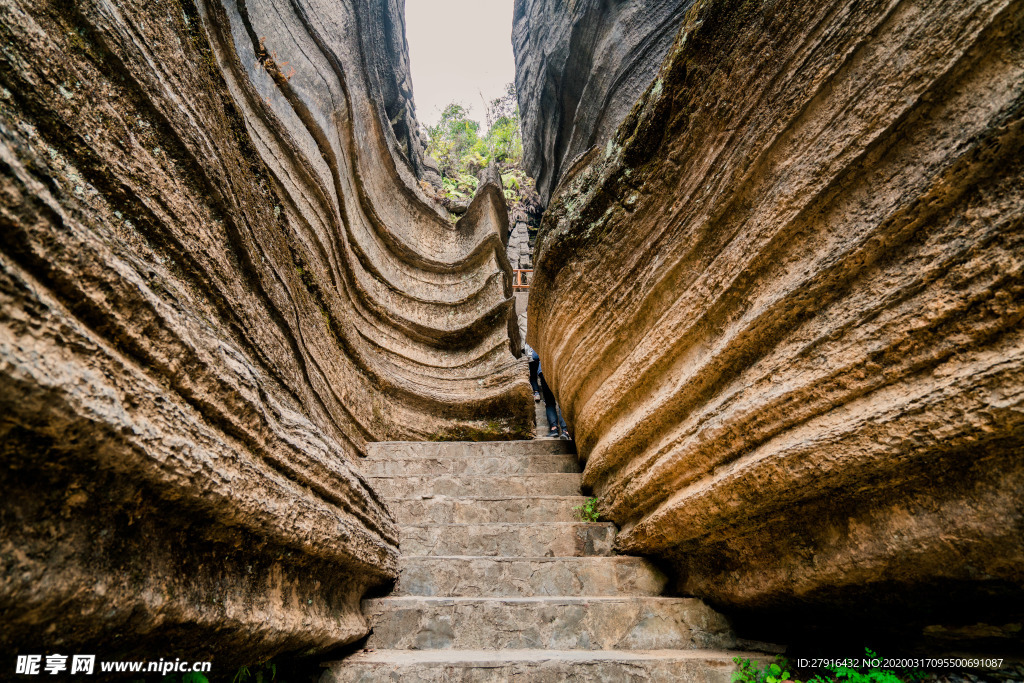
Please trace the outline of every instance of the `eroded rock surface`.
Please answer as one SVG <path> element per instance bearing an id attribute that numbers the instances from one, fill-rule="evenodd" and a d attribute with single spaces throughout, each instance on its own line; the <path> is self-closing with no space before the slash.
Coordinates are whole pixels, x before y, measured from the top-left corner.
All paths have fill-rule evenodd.
<path id="1" fill-rule="evenodd" d="M 525 169 L 535 178 L 541 199 L 546 205 L 552 190 L 575 158 L 592 146 L 609 138 L 656 75 L 661 62 L 669 50 L 685 12 L 693 0 L 644 0 L 637 2 L 538 0 L 516 0 L 513 23 L 513 44 L 516 62 L 516 83 L 521 111 Z"/>
<path id="2" fill-rule="evenodd" d="M 846 620 L 881 602 L 891 607 L 874 627 L 913 619 L 926 630 L 943 619 L 990 623 L 996 638 L 1013 635 L 1024 596 L 1024 198 L 1021 182 L 1024 159 L 1024 2 L 1006 0 L 752 3 L 724 0 L 697 4 L 690 10 L 658 77 L 608 144 L 590 151 L 559 185 L 542 226 L 529 308 L 529 335 L 586 459 L 584 482 L 601 497 L 605 514 L 621 525 L 620 548 L 667 559 L 683 592 L 709 598 L 734 614 L 757 609 L 781 638 L 789 614 L 822 606 L 850 605 Z M 523 86 L 524 110 L 545 117 L 544 96 Z"/>
<path id="3" fill-rule="evenodd" d="M 397 576 L 397 535 L 386 508 L 350 464 L 370 441 L 392 438 L 507 438 L 533 429 L 526 365 L 511 354 L 518 346 L 506 246 L 508 225 L 501 187 L 485 182 L 465 218 L 452 227 L 423 195 L 417 183 L 428 175 L 417 152 L 398 2 L 242 1 L 86 2 L 2 0 L 0 9 L 0 388 L 4 499 L 0 506 L 0 649 L 217 657 L 217 666 L 258 661 L 281 651 L 319 651 L 358 638 L 368 629 L 357 605 L 362 593 Z"/>

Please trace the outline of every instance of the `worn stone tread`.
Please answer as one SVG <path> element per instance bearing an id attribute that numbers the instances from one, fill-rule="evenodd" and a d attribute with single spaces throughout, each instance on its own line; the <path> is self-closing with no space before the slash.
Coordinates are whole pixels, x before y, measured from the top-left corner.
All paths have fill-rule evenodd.
<path id="1" fill-rule="evenodd" d="M 732 647 L 736 644 L 727 621 L 701 601 L 693 598 L 646 597 L 580 597 L 558 596 L 521 598 L 421 597 L 380 597 L 363 601 L 363 608 L 373 623 L 373 632 L 366 644 L 371 648 L 414 649 L 507 649 L 540 648 L 594 650 L 623 649 L 628 650 Z"/>
<path id="2" fill-rule="evenodd" d="M 613 524 L 606 523 L 570 522 L 530 523 L 439 524 L 401 525 L 399 529 L 402 551 L 407 554 L 436 556 L 449 555 L 576 557 L 612 554 L 616 530 Z"/>
<path id="3" fill-rule="evenodd" d="M 400 558 L 398 583 L 391 595 L 404 596 L 528 597 L 565 595 L 652 596 L 659 595 L 665 589 L 666 575 L 642 557 L 482 557 L 475 555 L 407 556 Z"/>
<path id="4" fill-rule="evenodd" d="M 355 653 L 347 662 L 352 663 L 356 662 L 447 663 L 495 663 L 525 661 L 550 661 L 559 660 L 577 662 L 592 660 L 607 661 L 674 660 L 684 661 L 703 660 L 712 661 L 719 660 L 731 662 L 733 656 L 755 659 L 768 657 L 764 653 L 727 650 L 622 650 L 596 651 L 536 649 L 474 650 L 397 650 L 383 649 Z M 324 667 L 334 667 L 342 662 L 325 662 Z"/>
<path id="5" fill-rule="evenodd" d="M 657 596 L 663 591 L 666 581 L 664 574 L 643 558 L 629 557 L 548 557 L 405 556 L 400 559 L 400 577 L 392 596 L 532 597 L 537 596 Z"/>
<path id="6" fill-rule="evenodd" d="M 532 496 L 528 497 L 510 496 L 469 498 L 441 496 L 423 496 L 389 499 L 388 507 L 399 524 L 434 523 L 508 523 L 571 522 L 577 519 L 573 508 L 586 502 L 586 496 Z"/>
<path id="7" fill-rule="evenodd" d="M 393 680 L 392 675 L 400 675 L 403 681 L 491 681 L 516 680 L 545 681 L 586 681 L 633 682 L 648 681 L 728 683 L 733 669 L 732 656 L 738 655 L 754 659 L 764 659 L 764 655 L 716 650 L 682 651 L 672 650 L 620 651 L 588 651 L 533 649 L 514 650 L 406 651 L 384 650 L 357 653 L 344 662 L 327 663 L 322 683 L 341 683 L 345 681 Z"/>
<path id="8" fill-rule="evenodd" d="M 367 455 L 364 462 L 380 459 L 400 459 L 416 457 L 436 458 L 441 457 L 448 459 L 463 457 L 499 456 L 513 458 L 543 455 L 576 454 L 574 442 L 560 439 L 540 438 L 526 441 L 482 442 L 375 442 L 367 444 Z"/>
<path id="9" fill-rule="evenodd" d="M 461 596 L 449 597 L 425 596 L 415 596 L 395 597 L 389 596 L 378 598 L 371 598 L 363 601 L 364 605 L 373 604 L 389 601 L 403 601 L 421 603 L 452 604 L 493 603 L 522 604 L 530 605 L 539 604 L 573 604 L 586 605 L 590 603 L 627 603 L 640 602 L 651 603 L 704 605 L 699 599 L 684 597 L 658 596 L 639 597 L 635 596 L 554 596 L 487 598 Z"/>
<path id="10" fill-rule="evenodd" d="M 576 496 L 580 494 L 580 475 L 573 473 L 551 473 L 547 474 L 525 474 L 504 476 L 470 475 L 432 475 L 377 477 L 373 476 L 366 477 L 371 486 L 384 498 L 407 498 L 428 491 L 436 495 L 445 495 L 453 497 L 472 497 L 492 494 L 499 491 L 506 495 L 557 495 Z"/>
<path id="11" fill-rule="evenodd" d="M 450 475 L 457 476 L 495 476 L 500 475 L 581 473 L 581 469 L 575 455 L 571 453 L 546 453 L 515 457 L 502 454 L 491 455 L 447 457 L 443 456 L 419 456 L 403 458 L 375 458 L 361 463 L 361 471 L 371 477 L 438 476 Z"/>

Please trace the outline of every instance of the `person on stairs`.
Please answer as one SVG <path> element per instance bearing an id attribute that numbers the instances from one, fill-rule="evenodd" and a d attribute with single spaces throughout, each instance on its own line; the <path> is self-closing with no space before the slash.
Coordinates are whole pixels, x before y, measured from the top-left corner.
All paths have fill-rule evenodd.
<path id="1" fill-rule="evenodd" d="M 538 353 L 528 344 L 524 343 L 525 351 L 529 359 L 530 383 L 533 391 L 535 403 L 541 400 L 540 386 L 538 376 L 540 362 Z"/>
<path id="2" fill-rule="evenodd" d="M 571 438 L 569 435 L 566 424 L 562 418 L 553 393 L 545 381 L 542 368 L 538 361 L 538 376 L 541 389 L 543 394 L 545 405 L 547 422 L 549 426 L 548 437 L 557 438 L 561 437 L 567 439 Z"/>

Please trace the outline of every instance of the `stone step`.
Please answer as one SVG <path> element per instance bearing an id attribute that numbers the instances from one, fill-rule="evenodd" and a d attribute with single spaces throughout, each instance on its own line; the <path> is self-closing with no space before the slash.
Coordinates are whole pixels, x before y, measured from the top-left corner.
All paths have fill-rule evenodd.
<path id="1" fill-rule="evenodd" d="M 381 650 L 356 653 L 345 661 L 328 663 L 321 683 L 346 683 L 402 680 L 419 683 L 478 683 L 515 680 L 536 683 L 559 683 L 563 681 L 600 681 L 630 683 L 662 682 L 667 683 L 728 683 L 735 668 L 732 657 L 737 656 L 762 661 L 770 659 L 765 654 L 714 650 L 566 651 L 533 649 L 529 650 L 482 650 L 438 651 Z"/>
<path id="2" fill-rule="evenodd" d="M 369 484 L 383 498 L 405 498 L 426 495 L 444 495 L 452 497 L 473 497 L 493 495 L 499 492 L 505 496 L 580 495 L 581 475 L 572 473 L 555 473 L 551 474 L 531 474 L 500 476 L 442 476 L 424 475 L 420 476 L 366 477 Z"/>
<path id="3" fill-rule="evenodd" d="M 391 596 L 510 597 L 562 596 L 659 596 L 666 584 L 666 576 L 649 562 L 641 558 L 616 556 L 604 557 L 536 557 L 532 558 L 459 556 L 403 556 L 399 561 L 400 577 Z"/>
<path id="4" fill-rule="evenodd" d="M 520 557 L 574 557 L 611 555 L 616 531 L 614 525 L 607 523 L 557 522 L 550 523 L 448 524 L 399 525 L 400 545 L 403 555 L 439 556 L 462 555 Z"/>
<path id="5" fill-rule="evenodd" d="M 387 502 L 387 506 L 399 524 L 533 523 L 540 522 L 571 522 L 578 519 L 573 508 L 583 505 L 588 498 L 581 496 L 556 496 L 453 498 L 445 496 L 430 497 L 393 498 Z"/>
<path id="6" fill-rule="evenodd" d="M 360 469 L 368 477 L 390 476 L 445 475 L 473 476 L 566 473 L 580 473 L 580 468 L 575 454 L 539 454 L 516 456 L 492 455 L 449 457 L 448 456 L 368 459 L 360 463 Z"/>
<path id="7" fill-rule="evenodd" d="M 540 401 L 541 402 L 535 402 L 535 435 L 539 438 L 543 438 L 547 439 L 546 435 L 548 434 L 549 428 L 546 417 L 546 408 L 544 402 Z"/>
<path id="8" fill-rule="evenodd" d="M 374 628 L 366 644 L 367 649 L 423 650 L 428 649 L 469 649 L 639 650 L 658 649 L 731 648 L 736 644 L 726 619 L 699 600 L 690 598 L 622 597 L 453 598 L 449 597 L 387 597 L 363 601 L 363 608 Z"/>
<path id="9" fill-rule="evenodd" d="M 367 443 L 367 457 L 364 462 L 379 459 L 405 459 L 417 457 L 435 458 L 476 457 L 522 457 L 538 455 L 552 455 L 575 454 L 574 442 L 552 439 L 536 439 L 534 440 L 486 442 L 373 442 Z"/>

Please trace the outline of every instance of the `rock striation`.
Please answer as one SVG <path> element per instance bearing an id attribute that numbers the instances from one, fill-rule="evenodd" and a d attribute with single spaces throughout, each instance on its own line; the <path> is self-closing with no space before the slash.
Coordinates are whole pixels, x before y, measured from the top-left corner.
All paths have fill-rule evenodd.
<path id="1" fill-rule="evenodd" d="M 452 227 L 418 186 L 430 173 L 417 145 L 399 1 L 203 0 L 136 1 L 1 0 L 0 5 L 0 476 L 5 493 L 0 509 L 0 651 L 215 656 L 217 666 L 258 661 L 281 651 L 323 651 L 366 634 L 359 597 L 397 576 L 397 531 L 383 503 L 351 465 L 370 442 L 384 439 L 503 438 L 532 432 L 532 404 L 525 363 L 512 355 L 519 347 L 507 256 L 507 211 L 499 184 L 485 182 L 465 217 Z"/>
<path id="2" fill-rule="evenodd" d="M 644 0 L 640 2 L 609 2 L 605 0 L 585 0 L 567 3 L 561 0 L 515 0 L 512 40 L 516 64 L 516 84 L 521 115 L 524 146 L 524 167 L 534 179 L 543 204 L 547 204 L 553 189 L 576 157 L 594 145 L 611 137 L 628 112 L 656 75 L 661 62 L 669 50 L 686 10 L 694 0 Z"/>
<path id="3" fill-rule="evenodd" d="M 614 135 L 573 164 L 553 196 L 541 230 L 529 306 L 529 334 L 586 462 L 583 482 L 600 496 L 603 512 L 621 527 L 619 548 L 666 559 L 683 593 L 703 597 L 732 614 L 761 614 L 782 638 L 788 618 L 846 605 L 846 624 L 873 605 L 888 605 L 886 622 L 915 623 L 928 634 L 953 633 L 937 619 L 976 625 L 996 640 L 1012 636 L 1024 607 L 1024 256 L 1024 2 L 1009 0 L 855 2 L 784 0 L 770 4 L 718 0 L 691 7 L 659 74 Z M 538 88 L 521 87 L 522 106 L 534 120 L 562 116 Z M 525 140 L 534 160 L 547 153 L 553 138 L 532 134 Z M 519 50 L 519 67 L 545 61 Z"/>

